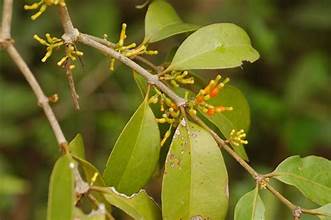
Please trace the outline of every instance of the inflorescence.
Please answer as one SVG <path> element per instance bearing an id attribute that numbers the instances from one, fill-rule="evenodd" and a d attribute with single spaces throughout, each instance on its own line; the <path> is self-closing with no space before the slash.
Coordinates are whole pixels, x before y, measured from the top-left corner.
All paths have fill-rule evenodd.
<path id="1" fill-rule="evenodd" d="M 245 140 L 246 136 L 246 134 L 243 129 L 242 129 L 238 131 L 237 131 L 233 129 L 230 133 L 230 136 L 227 141 L 228 142 L 236 146 L 239 146 L 241 144 L 248 144 L 248 142 L 249 141 Z"/>
<path id="2" fill-rule="evenodd" d="M 190 114 L 196 114 L 196 108 L 207 114 L 208 116 L 212 116 L 216 113 L 220 113 L 226 111 L 232 111 L 234 107 L 218 106 L 214 106 L 208 103 L 207 101 L 214 97 L 216 97 L 221 89 L 225 86 L 225 84 L 229 82 L 230 78 L 227 78 L 222 81 L 220 81 L 222 77 L 218 74 L 215 80 L 211 80 L 207 86 L 203 89 L 202 88 L 196 96 L 194 101 L 189 103 L 190 109 Z"/>
<path id="3" fill-rule="evenodd" d="M 54 37 L 52 37 L 48 32 L 45 36 L 45 39 L 43 39 L 37 35 L 34 35 L 34 39 L 38 41 L 41 44 L 47 47 L 47 51 L 45 55 L 41 60 L 42 62 L 46 62 L 49 57 L 53 54 L 53 50 L 59 48 L 64 45 L 66 46 L 65 55 L 57 63 L 58 66 L 64 66 L 66 65 L 68 60 L 75 61 L 78 59 L 76 58 L 83 56 L 83 52 L 76 50 L 75 46 L 72 44 L 65 44 L 65 42 L 61 39 Z M 69 68 L 72 69 L 76 66 L 74 64 L 70 64 Z"/>
<path id="4" fill-rule="evenodd" d="M 123 22 L 122 27 L 120 34 L 118 43 L 116 44 L 114 49 L 125 56 L 131 58 L 141 55 L 145 54 L 148 55 L 157 55 L 158 53 L 158 51 L 154 50 L 147 50 L 147 45 L 143 44 L 142 44 L 138 46 L 137 45 L 136 43 L 132 43 L 126 46 L 124 44 L 127 37 L 126 31 L 127 27 L 128 26 L 124 23 Z M 115 58 L 111 58 L 109 69 L 112 71 L 114 71 L 115 67 Z M 108 36 L 106 35 L 104 35 L 104 39 L 107 40 Z"/>
<path id="5" fill-rule="evenodd" d="M 24 5 L 24 9 L 27 10 L 38 10 L 35 14 L 31 16 L 32 21 L 33 20 L 35 20 L 39 17 L 46 11 L 47 7 L 51 6 L 52 5 L 56 5 L 65 6 L 65 0 L 41 0 L 38 2 L 34 3 L 30 5 Z"/>
<path id="6" fill-rule="evenodd" d="M 173 72 L 163 74 L 159 77 L 161 80 L 170 81 L 170 83 L 175 87 L 179 87 L 180 85 L 178 84 L 194 84 L 194 78 L 190 76 L 188 71 L 179 72 L 181 71 L 171 71 Z"/>

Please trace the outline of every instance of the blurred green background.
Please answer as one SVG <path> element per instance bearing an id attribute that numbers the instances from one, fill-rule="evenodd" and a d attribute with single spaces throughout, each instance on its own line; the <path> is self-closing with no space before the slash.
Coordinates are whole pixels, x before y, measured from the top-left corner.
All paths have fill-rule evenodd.
<path id="1" fill-rule="evenodd" d="M 288 156 L 297 154 L 304 155 L 315 154 L 331 159 L 331 12 L 331 0 L 325 0 L 183 0 L 179 1 L 169 0 L 185 21 L 202 25 L 220 22 L 233 22 L 243 27 L 251 37 L 253 46 L 261 53 L 261 59 L 252 64 L 246 64 L 241 68 L 220 71 L 230 76 L 233 84 L 240 88 L 248 99 L 251 109 L 251 128 L 248 135 L 249 144 L 246 146 L 252 165 L 260 171 L 270 172 L 277 164 Z M 108 72 L 108 60 L 93 49 L 77 45 L 85 54 L 74 75 L 80 96 L 81 112 L 74 111 L 64 71 L 55 65 L 62 52 L 58 52 L 44 65 L 40 60 L 46 51 L 31 37 L 36 33 L 41 36 L 48 32 L 56 36 L 61 36 L 62 30 L 56 10 L 52 7 L 40 18 L 34 22 L 29 19 L 30 13 L 23 10 L 24 1 L 15 1 L 13 28 L 13 36 L 20 52 L 35 73 L 47 95 L 57 93 L 61 100 L 53 106 L 66 136 L 70 140 L 78 133 L 82 133 L 86 146 L 87 158 L 102 170 L 117 136 L 140 102 L 141 97 L 128 68 L 118 64 L 115 73 Z M 50 128 L 30 89 L 18 70 L 4 52 L 0 50 L 0 220 L 46 219 L 48 181 L 52 166 L 60 153 Z M 101 0 L 95 1 L 81 0 L 79 1 L 67 1 L 74 22 L 81 31 L 98 36 L 109 35 L 110 39 L 116 42 L 121 23 L 125 21 L 128 25 L 128 41 L 139 43 L 143 39 L 144 29 L 143 23 L 146 8 L 139 10 L 134 6 L 144 2 L 136 0 Z M 232 219 L 234 205 L 240 196 L 254 187 L 254 181 L 230 158 L 226 158 L 230 177 L 230 200 L 229 219 Z M 289 211 L 267 192 L 262 195 L 266 204 L 267 219 L 291 219 Z M 173 46 L 179 45 L 186 36 L 178 36 L 150 46 L 161 52 L 159 57 L 152 59 L 157 63 L 165 59 Z M 279 189 L 291 200 L 308 208 L 315 207 L 310 201 L 305 201 L 298 192 L 291 188 L 278 185 Z M 160 178 L 156 177 L 147 188 L 159 201 L 160 189 Z M 203 75 L 212 78 L 216 71 L 204 71 Z M 305 216 L 306 220 L 315 218 Z"/>

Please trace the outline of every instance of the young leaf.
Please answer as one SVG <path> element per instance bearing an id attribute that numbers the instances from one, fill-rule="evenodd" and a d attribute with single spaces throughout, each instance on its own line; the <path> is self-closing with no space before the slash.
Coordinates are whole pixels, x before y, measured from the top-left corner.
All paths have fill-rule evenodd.
<path id="1" fill-rule="evenodd" d="M 160 210 L 157 204 L 153 200 L 144 190 L 140 190 L 139 192 L 134 194 L 130 196 L 127 196 L 118 192 L 113 187 L 103 188 L 104 193 L 103 194 L 106 199 L 109 203 L 122 210 L 135 219 L 161 220 L 161 215 Z"/>
<path id="2" fill-rule="evenodd" d="M 69 147 L 71 154 L 76 156 L 82 159 L 85 159 L 85 152 L 83 139 L 81 134 L 77 134 L 74 139 L 70 142 Z"/>
<path id="3" fill-rule="evenodd" d="M 78 162 L 84 173 L 85 179 L 86 182 L 91 183 L 93 179 L 94 183 L 93 185 L 101 186 L 105 186 L 105 184 L 104 180 L 99 171 L 96 167 L 89 162 L 76 156 L 73 156 L 74 159 Z M 94 179 L 95 177 L 95 181 Z"/>
<path id="4" fill-rule="evenodd" d="M 176 13 L 176 12 L 170 4 L 163 0 L 154 0 L 149 6 L 145 19 L 145 42 L 156 42 L 174 35 L 182 33 L 189 32 L 193 31 L 199 28 L 199 26 L 191 24 L 184 23 Z"/>
<path id="5" fill-rule="evenodd" d="M 162 201 L 163 219 L 167 220 L 180 219 L 216 219 L 221 220 L 225 218 L 228 205 L 228 177 L 225 165 L 221 152 L 212 136 L 206 131 L 197 125 L 184 119 L 176 130 L 166 161 L 162 187 Z"/>
<path id="6" fill-rule="evenodd" d="M 238 130 L 243 129 L 246 133 L 250 124 L 250 111 L 248 103 L 246 99 L 240 90 L 235 87 L 230 86 L 226 86 L 220 91 L 219 95 L 211 99 L 210 99 L 209 103 L 215 106 L 221 106 L 219 105 L 233 107 L 233 111 L 228 111 L 220 113 L 215 114 L 212 116 L 202 113 L 204 116 L 206 118 L 216 126 L 226 138 L 229 138 L 231 133 L 232 129 Z M 238 153 L 243 159 L 248 160 L 248 158 L 244 147 L 241 145 L 237 146 L 233 145 L 232 146 L 236 153 Z"/>
<path id="7" fill-rule="evenodd" d="M 134 71 L 133 72 L 133 77 L 143 97 L 145 97 L 147 92 L 147 88 L 148 84 L 146 79 L 142 76 L 138 74 Z"/>
<path id="8" fill-rule="evenodd" d="M 201 28 L 189 36 L 181 45 L 177 51 L 168 70 L 209 69 L 220 69 L 237 67 L 242 65 L 244 61 L 255 62 L 259 57 L 259 53 L 251 46 L 251 42 L 249 37 L 245 31 L 237 25 L 229 23 L 219 23 L 206 26 Z"/>
<path id="9" fill-rule="evenodd" d="M 321 214 L 317 215 L 321 220 L 331 220 L 331 203 L 328 204 L 323 206 L 319 208 L 312 210 L 318 213 L 319 213 Z"/>
<path id="10" fill-rule="evenodd" d="M 55 164 L 51 175 L 49 188 L 48 203 L 47 216 L 47 220 L 57 220 L 61 219 L 65 220 L 69 220 L 73 219 L 74 213 L 75 192 L 74 191 L 74 179 L 73 172 L 71 166 L 73 163 L 73 161 L 69 155 L 64 155 L 59 158 Z"/>
<path id="11" fill-rule="evenodd" d="M 234 215 L 234 220 L 264 220 L 265 218 L 265 208 L 263 202 L 260 197 L 258 193 L 258 187 L 255 188 L 255 189 L 250 192 L 246 193 L 243 197 L 242 196 L 236 205 Z"/>
<path id="12" fill-rule="evenodd" d="M 108 160 L 104 173 L 104 178 L 107 185 L 113 186 L 120 192 L 130 195 L 140 190 L 145 185 L 152 175 L 154 171 L 158 161 L 160 149 L 160 136 L 158 126 L 152 111 L 149 106 L 147 100 L 144 101 L 137 110 L 129 121 L 120 135 Z"/>
<path id="13" fill-rule="evenodd" d="M 304 158 L 300 158 L 300 156 L 293 156 L 288 158 L 279 165 L 273 173 L 275 174 L 277 179 L 287 184 L 294 186 L 302 192 L 306 197 L 310 199 L 314 202 L 320 205 L 324 205 L 331 202 L 331 161 L 321 157 L 313 156 L 308 156 Z"/>

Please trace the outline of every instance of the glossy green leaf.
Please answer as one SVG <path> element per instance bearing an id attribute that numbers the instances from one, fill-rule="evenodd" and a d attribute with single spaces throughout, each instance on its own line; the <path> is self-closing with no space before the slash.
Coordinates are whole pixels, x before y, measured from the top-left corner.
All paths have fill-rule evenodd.
<path id="1" fill-rule="evenodd" d="M 140 106 L 125 127 L 120 135 L 108 160 L 104 174 L 104 178 L 107 185 L 114 186 L 118 191 L 129 195 L 138 191 L 145 185 L 152 175 L 154 171 L 158 161 L 160 149 L 160 135 L 157 123 L 153 114 L 146 100 Z"/>
<path id="2" fill-rule="evenodd" d="M 276 169 L 274 173 L 277 179 L 287 184 L 294 186 L 298 189 L 308 198 L 314 202 L 320 205 L 324 205 L 331 202 L 331 161 L 321 157 L 313 156 L 309 156 L 302 158 L 299 156 L 292 156 L 283 161 Z"/>
<path id="3" fill-rule="evenodd" d="M 161 214 L 160 210 L 158 206 L 150 196 L 143 190 L 141 190 L 137 193 L 130 195 L 132 196 L 127 196 L 116 191 L 115 187 L 110 187 L 106 188 L 102 188 L 103 194 L 109 203 L 122 210 L 135 219 L 157 220 L 161 220 Z"/>
<path id="4" fill-rule="evenodd" d="M 85 159 L 85 155 L 84 142 L 81 134 L 77 134 L 74 139 L 70 142 L 69 147 L 71 154 L 76 156 L 82 159 Z"/>
<path id="5" fill-rule="evenodd" d="M 227 212 L 228 202 L 228 176 L 224 161 L 220 150 L 217 144 L 211 135 L 205 130 L 193 123 L 184 119 L 176 130 L 166 161 L 162 187 L 162 208 L 164 220 L 185 219 L 216 219 L 221 220 L 225 218 Z"/>
<path id="6" fill-rule="evenodd" d="M 216 69 L 231 68 L 241 66 L 244 61 L 254 62 L 259 58 L 259 54 L 251 45 L 250 38 L 244 30 L 235 24 L 227 23 L 219 23 L 206 26 L 201 28 L 187 38 L 178 49 L 168 70 L 178 70 L 201 69 Z"/>
<path id="7" fill-rule="evenodd" d="M 64 155 L 58 159 L 53 168 L 50 180 L 48 200 L 47 220 L 72 220 L 74 215 L 74 206 L 75 198 L 74 183 L 74 179 L 72 167 L 73 161 L 69 155 Z"/>
<path id="8" fill-rule="evenodd" d="M 145 42 L 156 42 L 174 35 L 182 33 L 189 32 L 193 31 L 199 28 L 199 26 L 191 24 L 184 23 L 177 14 L 173 7 L 170 4 L 163 0 L 154 0 L 149 6 L 145 19 Z"/>
<path id="9" fill-rule="evenodd" d="M 264 220 L 265 218 L 265 208 L 263 202 L 260 197 L 258 191 L 258 187 L 255 188 L 255 189 L 250 192 L 246 193 L 243 197 L 242 196 L 236 205 L 234 215 L 234 220 Z"/>
<path id="10" fill-rule="evenodd" d="M 247 133 L 250 123 L 250 111 L 248 103 L 246 99 L 240 90 L 232 86 L 225 86 L 219 93 L 219 95 L 211 99 L 210 99 L 209 103 L 215 106 L 229 106 L 233 107 L 233 111 L 224 112 L 222 113 L 218 113 L 212 116 L 208 116 L 206 113 L 201 113 L 218 128 L 225 137 L 225 138 L 229 138 L 232 129 L 238 130 L 243 129 Z M 245 149 L 243 145 L 236 146 L 232 145 L 234 149 L 243 159 L 248 160 L 248 157 L 246 153 Z"/>
<path id="11" fill-rule="evenodd" d="M 147 85 L 148 87 L 147 81 L 144 77 L 140 75 L 133 71 L 133 77 L 143 97 L 145 97 L 145 96 L 147 92 Z"/>

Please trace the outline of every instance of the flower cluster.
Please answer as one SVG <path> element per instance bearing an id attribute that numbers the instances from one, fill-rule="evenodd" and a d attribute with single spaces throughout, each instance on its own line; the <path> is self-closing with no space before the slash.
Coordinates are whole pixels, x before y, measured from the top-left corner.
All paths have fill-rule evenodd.
<path id="1" fill-rule="evenodd" d="M 218 74 L 215 80 L 211 80 L 207 86 L 203 89 L 202 88 L 196 96 L 194 102 L 190 104 L 190 113 L 195 115 L 196 113 L 195 107 L 199 109 L 203 112 L 210 116 L 212 116 L 216 113 L 218 113 L 226 111 L 232 111 L 233 107 L 218 106 L 214 106 L 206 102 L 209 100 L 214 97 L 218 95 L 219 91 L 225 86 L 225 84 L 229 82 L 229 78 L 227 78 L 222 81 L 221 80 L 222 77 Z"/>
<path id="2" fill-rule="evenodd" d="M 171 71 L 173 72 L 163 74 L 159 77 L 161 80 L 170 81 L 171 84 L 175 87 L 179 87 L 179 84 L 194 84 L 194 78 L 190 76 L 188 71 L 179 72 L 181 71 Z"/>
<path id="3" fill-rule="evenodd" d="M 35 20 L 45 12 L 48 6 L 55 5 L 65 6 L 65 0 L 41 0 L 38 2 L 34 3 L 30 5 L 25 5 L 24 8 L 26 10 L 38 10 L 35 14 L 30 17 L 32 18 L 30 19 Z"/>
<path id="4" fill-rule="evenodd" d="M 119 52 L 123 54 L 124 56 L 129 57 L 131 58 L 136 56 L 145 54 L 148 55 L 157 55 L 158 53 L 158 51 L 152 50 L 147 50 L 147 46 L 144 44 L 142 44 L 138 46 L 137 45 L 136 43 L 132 43 L 126 46 L 124 44 L 127 37 L 126 31 L 127 27 L 128 26 L 124 23 L 123 22 L 118 43 L 116 44 L 114 49 Z M 115 68 L 115 58 L 111 58 L 110 66 L 109 68 L 112 72 Z M 107 35 L 105 35 L 105 40 L 107 40 Z"/>
<path id="5" fill-rule="evenodd" d="M 158 123 L 163 124 L 170 124 L 169 128 L 161 141 L 161 146 L 163 146 L 167 139 L 170 137 L 172 128 L 177 127 L 180 121 L 180 111 L 177 107 L 175 103 L 163 93 L 157 89 L 155 87 L 155 90 L 156 94 L 152 96 L 149 100 L 149 103 L 155 104 L 160 103 L 160 110 L 162 114 L 162 118 L 160 118 L 156 119 Z"/>
<path id="6" fill-rule="evenodd" d="M 248 144 L 248 142 L 249 141 L 245 140 L 246 136 L 246 134 L 243 129 L 242 129 L 238 131 L 237 131 L 233 129 L 230 133 L 230 136 L 227 141 L 232 144 L 236 146 L 239 146 L 241 144 Z"/>
<path id="7" fill-rule="evenodd" d="M 41 60 L 42 62 L 46 62 L 49 57 L 53 54 L 53 50 L 59 48 L 64 45 L 66 46 L 66 55 L 60 59 L 60 61 L 56 64 L 59 66 L 64 66 L 68 60 L 75 61 L 77 60 L 77 57 L 83 56 L 83 52 L 76 50 L 75 46 L 71 44 L 65 44 L 63 40 L 55 37 L 52 37 L 48 32 L 45 36 L 45 39 L 43 39 L 37 35 L 34 35 L 34 39 L 38 41 L 41 44 L 47 47 L 47 51 L 45 55 Z M 68 68 L 72 69 L 76 66 L 72 64 Z"/>

